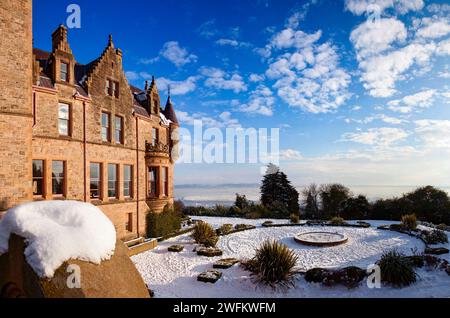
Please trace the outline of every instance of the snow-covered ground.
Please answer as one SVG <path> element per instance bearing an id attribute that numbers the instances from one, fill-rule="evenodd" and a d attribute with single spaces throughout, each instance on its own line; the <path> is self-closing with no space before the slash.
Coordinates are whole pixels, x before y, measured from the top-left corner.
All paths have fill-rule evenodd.
<path id="1" fill-rule="evenodd" d="M 233 257 L 240 259 L 251 258 L 256 248 L 266 239 L 273 239 L 288 245 L 298 256 L 298 270 L 305 270 L 316 267 L 342 267 L 354 265 L 364 268 L 376 262 L 385 251 L 395 248 L 407 254 L 412 254 L 412 250 L 423 251 L 424 245 L 420 240 L 401 234 L 389 231 L 377 230 L 375 226 L 394 222 L 368 221 L 373 226 L 369 229 L 334 227 L 285 227 L 263 228 L 259 226 L 266 220 L 253 220 L 229 218 L 195 217 L 192 219 L 201 219 L 216 227 L 222 224 L 249 224 L 258 225 L 257 229 L 232 234 L 220 238 L 218 246 L 224 253 L 223 257 L 210 258 L 197 256 L 193 250 L 196 246 L 188 234 L 163 242 L 154 250 L 132 257 L 133 261 L 149 287 L 155 291 L 155 297 L 172 297 L 189 298 L 193 297 L 232 298 L 259 297 L 275 298 L 280 297 L 428 297 L 450 297 L 450 276 L 443 271 L 436 270 L 418 269 L 419 280 L 410 287 L 399 289 L 384 286 L 380 289 L 369 289 L 364 282 L 358 287 L 350 290 L 342 286 L 325 287 L 320 284 L 307 283 L 302 277 L 298 278 L 295 288 L 284 290 L 274 290 L 254 283 L 248 272 L 237 266 L 222 271 L 224 276 L 215 285 L 199 282 L 195 279 L 202 272 L 212 268 L 212 264 L 220 258 Z M 350 239 L 347 244 L 325 248 L 304 246 L 294 242 L 293 235 L 315 230 L 342 233 Z M 185 250 L 180 253 L 168 253 L 167 247 L 174 244 L 185 244 Z M 275 223 L 286 223 L 286 220 L 271 220 Z"/>

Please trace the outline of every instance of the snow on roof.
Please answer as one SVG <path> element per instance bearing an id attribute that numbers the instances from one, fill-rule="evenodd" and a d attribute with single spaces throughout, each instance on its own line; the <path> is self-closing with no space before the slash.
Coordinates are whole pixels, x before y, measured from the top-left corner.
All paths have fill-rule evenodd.
<path id="1" fill-rule="evenodd" d="M 56 270 L 66 261 L 74 259 L 100 264 L 101 261 L 109 259 L 114 253 L 116 241 L 116 234 L 114 226 L 102 211 L 91 204 L 74 201 L 43 201 L 24 204 L 10 209 L 0 221 L 0 255 L 8 252 L 9 238 L 12 233 L 25 238 L 27 246 L 24 254 L 29 264 L 38 276 L 51 278 Z"/>
<path id="2" fill-rule="evenodd" d="M 160 113 L 160 117 L 161 121 L 164 125 L 169 126 L 172 121 L 167 119 L 165 115 L 161 112 Z"/>

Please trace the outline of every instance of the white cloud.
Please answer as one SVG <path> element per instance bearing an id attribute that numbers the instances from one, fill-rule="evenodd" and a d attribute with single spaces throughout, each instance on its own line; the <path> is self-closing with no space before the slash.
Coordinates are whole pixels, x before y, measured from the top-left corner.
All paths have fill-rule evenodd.
<path id="1" fill-rule="evenodd" d="M 423 18 L 422 23 L 424 26 L 419 29 L 416 34 L 419 37 L 423 38 L 430 39 L 440 38 L 450 33 L 450 24 L 448 18 L 436 19 Z"/>
<path id="2" fill-rule="evenodd" d="M 201 121 L 203 125 L 209 128 L 240 128 L 241 126 L 238 120 L 233 118 L 232 117 L 230 112 L 223 112 L 219 114 L 217 118 L 214 118 L 202 113 L 189 113 L 178 110 L 177 113 L 177 119 L 182 123 L 188 125 L 194 125 L 194 121 Z"/>
<path id="3" fill-rule="evenodd" d="M 209 20 L 200 25 L 197 31 L 201 37 L 203 37 L 207 39 L 209 39 L 217 35 L 219 32 L 216 26 L 216 22 L 215 19 L 211 19 L 213 20 Z"/>
<path id="4" fill-rule="evenodd" d="M 440 4 L 434 3 L 427 6 L 427 10 L 432 13 L 444 13 L 450 12 L 450 5 L 448 4 Z"/>
<path id="5" fill-rule="evenodd" d="M 397 92 L 396 88 L 397 82 L 410 79 L 427 74 L 432 70 L 434 58 L 441 56 L 450 55 L 450 39 L 438 40 L 450 33 L 450 25 L 449 18 L 440 16 L 436 14 L 431 17 L 417 18 L 413 19 L 409 36 L 404 24 L 396 18 L 381 18 L 367 21 L 361 24 L 351 33 L 350 38 L 356 51 L 359 64 L 360 80 L 370 95 L 374 97 L 390 97 Z M 392 8 L 399 5 L 400 1 L 386 1 L 382 2 L 388 7 Z M 368 1 L 362 1 L 358 3 L 362 6 L 368 5 Z"/>
<path id="6" fill-rule="evenodd" d="M 186 48 L 180 47 L 179 43 L 175 41 L 170 41 L 165 43 L 161 51 L 160 50 L 160 55 L 168 60 L 178 67 L 182 66 L 189 63 L 196 62 L 198 58 L 197 56 L 188 52 Z"/>
<path id="7" fill-rule="evenodd" d="M 395 87 L 398 80 L 403 79 L 403 74 L 413 66 L 417 64 L 420 67 L 425 67 L 428 63 L 431 57 L 436 50 L 436 45 L 432 43 L 423 44 L 419 43 L 412 43 L 402 48 L 383 55 L 376 55 L 360 62 L 359 66 L 362 71 L 361 79 L 366 90 L 368 90 L 370 95 L 376 97 L 387 97 L 391 96 L 396 92 Z"/>
<path id="8" fill-rule="evenodd" d="M 299 151 L 291 149 L 287 149 L 285 150 L 281 150 L 280 153 L 280 160 L 287 161 L 293 161 L 302 160 L 303 158 L 302 154 Z"/>
<path id="9" fill-rule="evenodd" d="M 202 67 L 200 70 L 200 74 L 206 77 L 205 86 L 225 90 L 231 90 L 236 93 L 239 93 L 243 91 L 247 91 L 247 86 L 243 80 L 242 76 L 236 73 L 232 74 L 229 74 L 222 70 L 217 68 L 211 67 Z"/>
<path id="10" fill-rule="evenodd" d="M 388 108 L 393 111 L 401 113 L 409 113 L 414 111 L 418 111 L 422 109 L 431 107 L 434 101 L 434 98 L 436 94 L 436 89 L 427 89 L 429 90 L 424 90 L 415 94 L 406 96 L 401 99 L 393 100 L 388 103 Z"/>
<path id="11" fill-rule="evenodd" d="M 252 73 L 254 74 L 250 74 L 249 78 L 250 82 L 257 83 L 255 82 L 260 82 L 265 80 L 265 76 L 262 74 L 258 74 Z"/>
<path id="12" fill-rule="evenodd" d="M 450 148 L 450 120 L 419 120 L 415 122 L 418 127 L 414 130 L 424 143 L 427 148 Z"/>
<path id="13" fill-rule="evenodd" d="M 139 79 L 140 77 L 140 75 L 136 72 L 132 71 L 129 71 L 125 72 L 126 77 L 128 81 L 134 81 Z"/>
<path id="14" fill-rule="evenodd" d="M 386 50 L 390 48 L 392 43 L 399 41 L 401 42 L 405 41 L 407 34 L 406 28 L 402 22 L 394 18 L 387 18 L 385 19 L 381 19 L 374 21 L 369 20 L 361 24 L 351 32 L 350 38 L 358 54 L 358 60 L 366 57 Z"/>
<path id="15" fill-rule="evenodd" d="M 275 103 L 275 99 L 271 90 L 267 87 L 263 85 L 259 85 L 256 90 L 251 93 L 248 103 L 244 104 L 239 107 L 239 111 L 252 114 L 258 114 L 266 116 L 273 116 L 273 107 Z"/>
<path id="16" fill-rule="evenodd" d="M 196 88 L 196 82 L 199 78 L 195 76 L 191 76 L 186 79 L 181 81 L 176 81 L 165 78 L 158 78 L 157 80 L 157 84 L 160 90 L 167 90 L 169 85 L 170 85 L 172 95 L 184 95 L 189 93 L 195 90 Z"/>
<path id="17" fill-rule="evenodd" d="M 318 45 L 314 45 L 311 41 L 308 46 L 297 50 L 293 53 L 285 53 L 279 56 L 276 61 L 270 64 L 266 74 L 270 79 L 278 79 L 274 86 L 277 90 L 278 95 L 291 107 L 298 107 L 305 111 L 315 113 L 324 113 L 332 111 L 336 109 L 343 104 L 350 96 L 347 89 L 351 79 L 349 74 L 343 69 L 339 67 L 339 58 L 336 48 L 328 42 Z"/>
<path id="18" fill-rule="evenodd" d="M 424 6 L 424 0 L 345 0 L 345 8 L 349 11 L 356 15 L 368 14 L 373 13 L 379 14 L 383 13 L 386 9 L 392 9 L 396 12 L 401 14 L 405 14 L 409 11 L 416 11 L 421 10 Z"/>
<path id="19" fill-rule="evenodd" d="M 379 120 L 385 123 L 396 125 L 397 125 L 409 122 L 406 120 L 394 117 L 388 116 L 384 114 L 378 114 L 376 115 L 368 116 L 362 119 L 346 118 L 345 117 L 345 122 L 348 123 L 355 122 L 353 123 L 364 124 L 368 124 L 374 122 L 375 120 Z"/>
<path id="20" fill-rule="evenodd" d="M 362 132 L 351 133 L 347 133 L 343 135 L 341 141 L 347 141 L 380 147 L 385 147 L 390 146 L 399 142 L 405 139 L 409 136 L 409 133 L 402 129 L 398 128 L 380 127 L 382 128 L 372 128 Z"/>
<path id="21" fill-rule="evenodd" d="M 314 43 L 319 40 L 323 32 L 320 30 L 312 34 L 306 33 L 300 30 L 294 30 L 290 28 L 287 28 L 278 33 L 272 38 L 271 43 L 271 47 L 278 49 L 296 48 L 298 49 L 311 46 Z"/>
<path id="22" fill-rule="evenodd" d="M 236 48 L 239 47 L 250 47 L 252 46 L 250 43 L 246 42 L 239 41 L 235 39 L 225 39 L 224 38 L 217 40 L 215 43 L 221 46 L 231 46 Z"/>

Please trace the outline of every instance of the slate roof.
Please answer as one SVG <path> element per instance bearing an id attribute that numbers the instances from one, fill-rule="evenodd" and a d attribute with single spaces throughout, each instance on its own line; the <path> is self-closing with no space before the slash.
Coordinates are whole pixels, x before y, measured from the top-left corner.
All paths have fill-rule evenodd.
<path id="1" fill-rule="evenodd" d="M 43 71 L 41 72 L 39 80 L 39 86 L 41 87 L 54 89 L 55 88 L 54 84 L 48 74 L 48 61 L 52 53 L 34 47 L 33 52 Z M 74 69 L 76 85 L 75 86 L 77 93 L 84 97 L 89 97 L 89 95 L 83 87 L 84 82 L 93 66 L 95 65 L 98 60 L 97 59 L 85 65 L 77 63 Z M 133 108 L 136 114 L 147 117 L 151 117 L 146 108 L 147 102 L 147 97 L 145 92 L 139 88 L 132 85 L 130 85 L 130 89 L 134 97 L 133 102 Z M 176 124 L 178 123 L 173 106 L 169 96 L 165 110 L 161 110 L 161 111 L 167 119 Z"/>

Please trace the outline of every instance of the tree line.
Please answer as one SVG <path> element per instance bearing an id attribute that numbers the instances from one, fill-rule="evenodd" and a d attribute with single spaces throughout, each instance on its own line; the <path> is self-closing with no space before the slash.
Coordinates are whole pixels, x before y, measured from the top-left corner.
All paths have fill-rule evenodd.
<path id="1" fill-rule="evenodd" d="M 260 190 L 261 195 L 259 204 L 248 200 L 245 195 L 236 194 L 236 199 L 233 205 L 229 207 L 218 205 L 212 208 L 200 207 L 184 207 L 183 212 L 188 215 L 231 216 L 253 218 L 290 218 L 293 214 L 305 219 L 327 220 L 335 217 L 339 217 L 349 220 L 355 219 L 394 220 L 398 221 L 404 214 L 415 214 L 419 220 L 440 224 L 450 225 L 450 198 L 446 192 L 432 186 L 421 187 L 409 193 L 388 199 L 379 199 L 371 203 L 365 195 L 353 195 L 348 187 L 338 183 L 320 185 L 312 184 L 306 187 L 300 194 L 291 183 L 286 175 L 275 165 L 269 163 L 266 173 L 263 178 Z"/>

